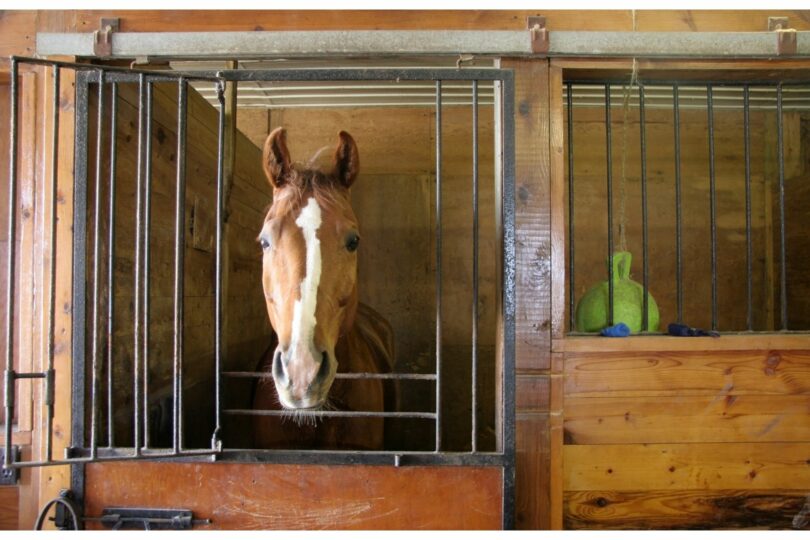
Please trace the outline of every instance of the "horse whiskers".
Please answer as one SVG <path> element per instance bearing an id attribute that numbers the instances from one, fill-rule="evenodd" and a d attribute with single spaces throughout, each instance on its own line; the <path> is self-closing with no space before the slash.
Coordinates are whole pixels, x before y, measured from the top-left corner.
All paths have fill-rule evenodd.
<path id="1" fill-rule="evenodd" d="M 317 427 L 319 421 L 323 420 L 323 416 L 317 413 L 329 411 L 338 410 L 331 400 L 327 399 L 319 407 L 305 410 L 296 409 L 282 408 L 282 421 L 291 421 L 295 422 L 297 426 Z"/>

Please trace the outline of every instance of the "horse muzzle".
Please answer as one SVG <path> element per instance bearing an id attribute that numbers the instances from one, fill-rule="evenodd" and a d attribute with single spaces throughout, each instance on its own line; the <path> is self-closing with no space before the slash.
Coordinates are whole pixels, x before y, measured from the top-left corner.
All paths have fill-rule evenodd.
<path id="1" fill-rule="evenodd" d="M 317 409 L 322 407 L 325 403 L 335 375 L 336 367 L 331 355 L 325 351 L 313 355 L 311 350 L 296 354 L 289 351 L 283 351 L 280 346 L 275 352 L 272 367 L 272 373 L 275 385 L 281 405 L 287 409 Z"/>

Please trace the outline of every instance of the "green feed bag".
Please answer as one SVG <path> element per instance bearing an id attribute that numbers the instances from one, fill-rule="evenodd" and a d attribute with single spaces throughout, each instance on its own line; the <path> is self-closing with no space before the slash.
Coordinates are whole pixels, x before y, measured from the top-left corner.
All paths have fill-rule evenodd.
<path id="1" fill-rule="evenodd" d="M 633 333 L 639 333 L 642 328 L 643 296 L 643 286 L 630 279 L 630 271 L 632 256 L 630 252 L 616 252 L 612 257 L 614 293 L 613 318 L 612 324 L 617 324 L 621 322 L 627 325 Z M 609 296 L 608 281 L 602 281 L 588 290 L 578 303 L 576 311 L 576 330 L 580 332 L 598 332 L 608 326 Z M 648 290 L 648 331 L 657 331 L 659 324 L 659 313 L 657 304 Z"/>

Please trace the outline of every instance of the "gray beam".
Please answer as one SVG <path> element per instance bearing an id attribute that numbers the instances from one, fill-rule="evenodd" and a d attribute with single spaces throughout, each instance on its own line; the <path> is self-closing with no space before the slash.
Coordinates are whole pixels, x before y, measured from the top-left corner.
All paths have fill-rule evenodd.
<path id="1" fill-rule="evenodd" d="M 528 31 L 283 31 L 279 32 L 202 32 L 114 33 L 112 37 L 113 58 L 165 57 L 178 58 L 225 58 L 242 57 L 263 58 L 282 57 L 379 55 L 383 56 L 468 54 L 502 56 L 528 56 L 532 54 Z M 777 56 L 777 38 L 775 32 L 613 32 L 550 31 L 549 56 L 603 56 L 768 58 Z M 93 37 L 91 33 L 37 33 L 37 54 L 43 56 L 63 55 L 93 57 Z M 810 56 L 810 32 L 797 32 L 797 56 Z"/>

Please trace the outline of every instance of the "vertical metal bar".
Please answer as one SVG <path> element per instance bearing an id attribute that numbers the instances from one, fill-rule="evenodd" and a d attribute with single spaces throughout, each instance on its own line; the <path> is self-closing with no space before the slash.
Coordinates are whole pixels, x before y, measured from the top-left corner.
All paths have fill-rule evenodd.
<path id="1" fill-rule="evenodd" d="M 138 146 L 136 201 L 134 289 L 134 323 L 133 376 L 133 437 L 134 456 L 140 455 L 140 430 L 141 426 L 140 417 L 140 388 L 139 379 L 141 347 L 141 316 L 142 244 L 141 240 L 143 196 L 144 174 L 144 142 L 146 105 L 146 84 L 145 77 L 142 73 L 138 75 L 139 93 Z"/>
<path id="2" fill-rule="evenodd" d="M 442 81 L 437 79 L 435 88 L 436 96 L 436 117 L 435 122 L 436 150 L 436 192 L 435 196 L 436 214 L 435 232 L 436 236 L 436 293 L 436 386 L 435 390 L 436 396 L 435 451 L 439 452 L 441 448 L 441 388 L 442 310 L 442 210 L 441 177 L 442 133 L 441 129 L 442 117 L 442 101 L 441 97 Z"/>
<path id="3" fill-rule="evenodd" d="M 611 107 L 610 84 L 605 84 L 605 118 L 606 132 L 607 202 L 608 262 L 608 326 L 613 326 L 614 287 L 613 278 L 613 201 L 612 178 L 612 150 L 611 127 Z"/>
<path id="4" fill-rule="evenodd" d="M 646 143 L 645 102 L 645 94 L 643 85 L 639 83 L 639 105 L 641 168 L 642 235 L 643 275 L 643 283 L 642 323 L 641 327 L 642 331 L 649 331 L 648 324 L 649 301 L 648 297 L 649 275 L 649 259 L 648 216 L 647 193 L 647 166 Z"/>
<path id="5" fill-rule="evenodd" d="M 114 447 L 114 405 L 113 400 L 114 368 L 113 355 L 114 327 L 115 291 L 114 287 L 115 265 L 115 229 L 116 171 L 117 163 L 116 159 L 117 133 L 117 105 L 118 87 L 116 82 L 111 83 L 110 153 L 108 227 L 108 254 L 107 277 L 108 298 L 107 311 L 107 411 L 108 448 Z"/>
<path id="6" fill-rule="evenodd" d="M 182 447 L 182 394 L 183 388 L 182 381 L 184 301 L 185 194 L 186 154 L 186 127 L 187 83 L 185 78 L 181 77 L 178 81 L 178 107 L 176 188 L 175 231 L 174 330 L 174 358 L 173 375 L 174 393 L 173 416 L 173 446 L 174 452 L 179 452 Z"/>
<path id="7" fill-rule="evenodd" d="M 568 268 L 569 290 L 569 331 L 575 331 L 575 265 L 574 210 L 574 151 L 573 128 L 573 112 L 572 85 L 569 81 L 566 86 L 567 92 L 567 106 L 568 162 L 568 214 L 569 218 L 568 227 L 569 263 Z"/>
<path id="8" fill-rule="evenodd" d="M 675 161 L 675 204 L 676 226 L 676 276 L 677 298 L 677 323 L 683 324 L 683 290 L 682 267 L 682 225 L 681 172 L 680 133 L 679 92 L 679 88 L 676 83 L 673 88 L 674 143 Z"/>
<path id="9" fill-rule="evenodd" d="M 745 195 L 746 239 L 747 293 L 747 331 L 753 331 L 753 263 L 752 240 L 752 223 L 751 190 L 750 147 L 750 90 L 749 85 L 744 85 L 743 91 L 744 135 L 745 175 Z"/>
<path id="10" fill-rule="evenodd" d="M 780 295 L 781 329 L 788 330 L 788 316 L 786 286 L 786 236 L 785 213 L 785 183 L 784 152 L 783 129 L 783 117 L 782 112 L 783 106 L 782 83 L 777 84 L 777 142 L 779 181 L 778 190 L 779 188 L 780 250 Z"/>
<path id="11" fill-rule="evenodd" d="M 47 343 L 48 367 L 46 377 L 45 399 L 46 411 L 46 436 L 45 457 L 46 461 L 52 461 L 54 402 L 54 354 L 55 320 L 56 244 L 57 204 L 58 186 L 59 122 L 60 100 L 60 68 L 57 64 L 53 68 L 52 90 L 53 96 L 52 105 L 53 127 L 51 144 L 52 148 L 51 161 L 50 198 L 50 240 L 48 325 Z"/>
<path id="12" fill-rule="evenodd" d="M 708 121 L 709 155 L 710 193 L 710 221 L 711 243 L 711 330 L 717 330 L 717 240 L 716 215 L 716 187 L 715 164 L 714 129 L 713 116 L 713 88 L 710 83 L 707 87 L 707 111 Z"/>
<path id="13" fill-rule="evenodd" d="M 144 448 L 150 448 L 149 420 L 149 348 L 150 308 L 150 248 L 151 214 L 152 140 L 151 134 L 152 130 L 152 117 L 153 83 L 147 81 L 146 92 L 146 132 L 144 137 L 145 141 L 144 170 L 144 190 L 143 194 L 144 200 L 143 245 L 143 266 L 142 270 L 143 288 L 143 333 L 142 342 L 143 350 L 142 354 L 143 360 L 143 433 Z"/>
<path id="14" fill-rule="evenodd" d="M 13 400 L 14 388 L 13 339 L 14 301 L 16 234 L 17 162 L 18 101 L 18 65 L 16 59 L 12 58 L 10 62 L 10 108 L 9 113 L 10 121 L 9 144 L 9 171 L 7 229 L 7 247 L 8 253 L 6 271 L 7 278 L 5 310 L 6 308 L 5 335 L 5 386 L 4 390 L 6 398 L 4 406 L 5 420 L 5 442 L 4 467 L 8 467 L 12 462 L 11 444 L 12 440 Z"/>
<path id="15" fill-rule="evenodd" d="M 97 109 L 97 120 L 95 168 L 93 243 L 92 294 L 91 319 L 91 367 L 92 371 L 91 394 L 90 459 L 96 459 L 98 442 L 99 418 L 98 388 L 100 365 L 98 360 L 99 346 L 99 314 L 100 245 L 102 173 L 103 136 L 104 116 L 104 71 L 100 69 L 96 71 L 98 78 Z"/>
<path id="16" fill-rule="evenodd" d="M 473 238 L 473 264 L 472 333 L 471 386 L 471 400 L 472 404 L 471 421 L 471 452 L 477 452 L 477 390 L 478 340 L 478 308 L 479 286 L 479 268 L 478 264 L 479 252 L 479 206 L 478 175 L 479 171 L 478 138 L 478 80 L 472 80 L 472 114 L 473 190 L 472 210 L 473 228 L 472 234 Z"/>
<path id="17" fill-rule="evenodd" d="M 225 109 L 225 82 L 222 80 L 218 82 L 217 97 L 219 105 L 218 130 L 217 178 L 216 239 L 215 294 L 215 404 L 216 425 L 212 438 L 212 449 L 219 450 L 221 443 L 221 397 L 222 387 L 221 383 L 222 361 L 222 338 L 221 333 L 222 325 L 222 251 L 223 210 L 224 192 L 224 153 Z"/>

